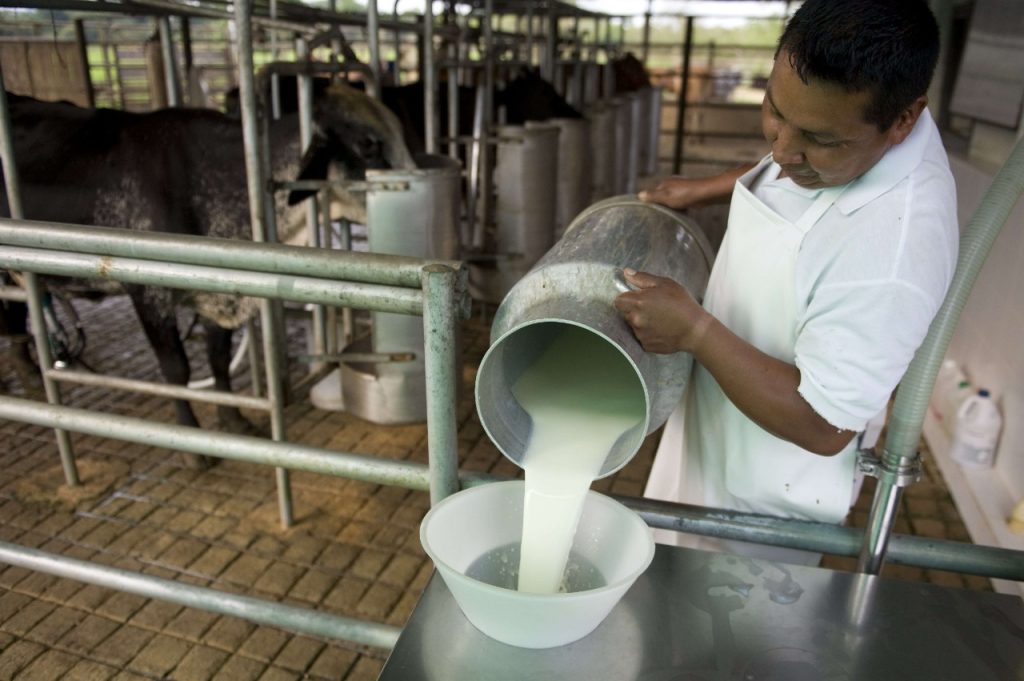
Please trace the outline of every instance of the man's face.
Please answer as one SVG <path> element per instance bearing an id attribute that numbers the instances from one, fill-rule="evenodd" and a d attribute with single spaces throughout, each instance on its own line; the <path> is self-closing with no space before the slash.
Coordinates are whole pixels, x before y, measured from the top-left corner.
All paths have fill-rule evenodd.
<path id="1" fill-rule="evenodd" d="M 864 120 L 863 114 L 872 97 L 869 91 L 851 92 L 834 83 L 813 79 L 805 85 L 791 65 L 788 54 L 784 51 L 779 53 L 770 76 L 762 106 L 762 124 L 765 138 L 771 145 L 773 158 L 782 168 L 782 176 L 789 176 L 799 187 L 818 188 L 842 185 L 860 176 L 877 163 L 889 147 L 902 141 L 913 124 L 903 132 L 900 120 L 885 132 L 879 132 L 877 126 Z"/>

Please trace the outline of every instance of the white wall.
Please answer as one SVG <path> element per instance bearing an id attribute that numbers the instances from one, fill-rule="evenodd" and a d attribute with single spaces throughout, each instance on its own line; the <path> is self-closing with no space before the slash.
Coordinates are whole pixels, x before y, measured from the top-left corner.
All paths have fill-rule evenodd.
<path id="1" fill-rule="evenodd" d="M 989 388 L 998 399 L 1004 417 L 1004 425 L 995 463 L 997 473 L 1015 499 L 1024 499 L 1024 361 L 1024 201 L 1019 201 L 1000 233 L 971 293 L 946 354 L 961 365 L 974 385 Z M 957 184 L 960 224 L 965 226 L 977 208 L 994 175 L 987 164 L 951 156 L 950 161 Z"/>

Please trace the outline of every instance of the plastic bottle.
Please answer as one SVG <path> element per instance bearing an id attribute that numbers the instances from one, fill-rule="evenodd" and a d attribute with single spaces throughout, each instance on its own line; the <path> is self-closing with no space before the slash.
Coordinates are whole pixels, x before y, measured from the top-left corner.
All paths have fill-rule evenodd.
<path id="1" fill-rule="evenodd" d="M 945 359 L 940 366 L 936 376 L 930 405 L 931 411 L 936 418 L 941 418 L 941 404 L 946 393 L 949 388 L 962 378 L 965 378 L 956 361 L 951 359 Z"/>
<path id="2" fill-rule="evenodd" d="M 995 450 L 1002 424 L 1002 419 L 997 406 L 991 398 L 988 390 L 981 389 L 976 395 L 967 398 L 957 412 L 956 426 L 951 447 L 951 457 L 965 467 L 982 468 L 992 466 L 995 454 Z"/>
<path id="3" fill-rule="evenodd" d="M 958 382 L 948 390 L 944 398 L 942 421 L 943 426 L 950 437 L 954 436 L 960 408 L 966 400 L 972 397 L 976 394 L 974 388 L 968 380 L 964 379 Z"/>
<path id="4" fill-rule="evenodd" d="M 957 386 L 962 382 L 967 380 L 965 375 L 955 360 L 947 359 L 942 362 L 937 374 L 929 409 L 933 417 L 946 429 L 948 434 L 952 434 L 956 411 L 951 408 L 953 395 L 957 390 Z"/>

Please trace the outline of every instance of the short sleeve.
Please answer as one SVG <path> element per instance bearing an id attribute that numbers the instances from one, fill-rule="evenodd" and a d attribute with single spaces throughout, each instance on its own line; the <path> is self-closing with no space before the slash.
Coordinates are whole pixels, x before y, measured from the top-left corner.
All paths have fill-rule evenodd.
<path id="1" fill-rule="evenodd" d="M 906 282 L 889 280 L 825 286 L 817 291 L 809 307 L 795 345 L 795 364 L 802 374 L 798 391 L 817 413 L 834 427 L 855 431 L 862 430 L 868 421 L 883 409 L 924 338 L 938 305 L 933 297 Z"/>

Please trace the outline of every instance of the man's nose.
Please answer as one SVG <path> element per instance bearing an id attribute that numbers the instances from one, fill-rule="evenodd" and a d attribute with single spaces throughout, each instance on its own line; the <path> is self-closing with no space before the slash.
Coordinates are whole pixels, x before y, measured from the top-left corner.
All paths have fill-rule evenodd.
<path id="1" fill-rule="evenodd" d="M 781 123 L 777 128 L 775 137 L 772 143 L 772 150 L 773 160 L 780 165 L 792 165 L 804 163 L 804 147 L 801 143 L 799 133 L 790 126 Z"/>

